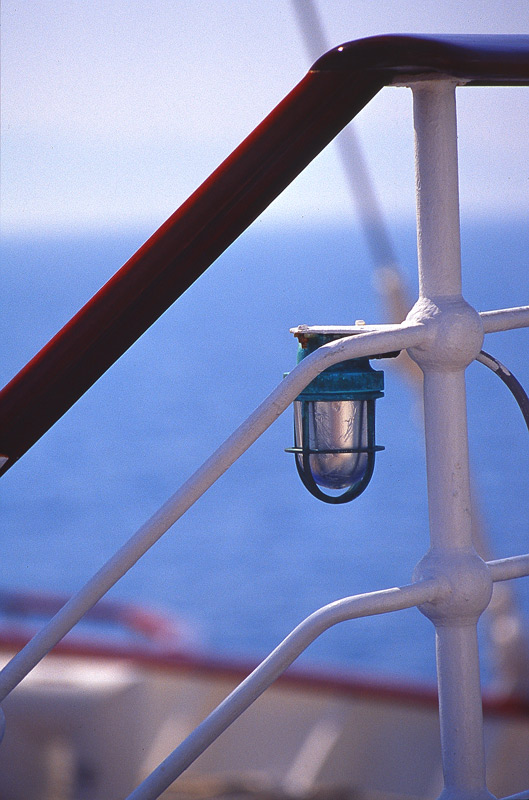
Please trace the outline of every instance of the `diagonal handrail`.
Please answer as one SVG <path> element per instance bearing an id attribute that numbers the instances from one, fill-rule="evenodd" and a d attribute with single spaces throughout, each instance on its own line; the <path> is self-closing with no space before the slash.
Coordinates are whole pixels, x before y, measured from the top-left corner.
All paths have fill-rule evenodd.
<path id="1" fill-rule="evenodd" d="M 344 621 L 416 607 L 428 602 L 440 601 L 450 594 L 451 588 L 441 579 L 420 580 L 405 586 L 371 592 L 340 599 L 319 609 L 300 623 L 249 676 L 236 687 L 164 760 L 129 796 L 126 800 L 155 800 L 164 791 L 283 673 L 312 642 L 328 629 Z M 500 581 L 529 575 L 529 554 L 487 562 L 493 581 Z"/>
<path id="2" fill-rule="evenodd" d="M 441 579 L 429 579 L 398 587 L 347 597 L 329 604 L 319 609 L 300 623 L 250 675 L 230 693 L 158 767 L 130 794 L 127 800 L 155 800 L 222 733 L 283 673 L 310 644 L 324 632 L 340 622 L 415 607 L 427 602 L 434 602 L 446 596 L 451 588 Z"/>
<path id="3" fill-rule="evenodd" d="M 396 350 L 420 344 L 425 338 L 424 325 L 403 323 L 402 325 L 386 326 L 384 330 L 367 333 L 329 343 L 303 360 L 236 430 L 177 491 L 103 566 L 25 646 L 0 672 L 0 703 L 81 618 L 214 483 L 262 434 L 280 415 L 315 376 L 332 364 L 351 358 Z"/>
<path id="4" fill-rule="evenodd" d="M 406 76 L 431 73 L 449 75 L 466 84 L 529 84 L 529 36 L 391 36 L 370 37 L 339 46 L 318 60 L 308 74 L 239 147 L 159 229 L 117 273 L 0 393 L 0 455 L 6 459 L 1 471 L 9 469 L 149 327 L 257 217 L 384 85 L 402 80 Z"/>
<path id="5" fill-rule="evenodd" d="M 379 330 L 342 339 L 324 345 L 297 365 L 260 405 L 176 492 L 106 563 L 24 647 L 10 661 L 0 672 L 0 703 L 34 667 L 71 629 L 82 617 L 213 484 L 262 434 L 283 412 L 310 381 L 319 373 L 333 364 L 346 360 L 419 345 L 426 340 L 427 334 L 423 325 L 404 322 L 400 325 L 389 325 Z M 494 565 L 495 575 L 492 580 L 506 580 L 515 576 L 513 569 L 522 570 L 518 574 L 527 574 L 527 561 L 521 562 L 517 559 L 506 559 Z M 501 329 L 520 326 L 520 308 L 501 310 Z M 509 316 L 513 323 L 509 327 Z"/>

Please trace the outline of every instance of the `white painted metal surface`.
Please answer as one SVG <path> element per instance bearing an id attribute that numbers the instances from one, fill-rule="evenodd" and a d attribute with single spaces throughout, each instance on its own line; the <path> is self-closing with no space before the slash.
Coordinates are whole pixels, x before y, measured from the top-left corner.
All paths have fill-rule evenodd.
<path id="1" fill-rule="evenodd" d="M 289 375 L 193 475 L 116 553 L 17 655 L 0 673 L 0 702 L 74 625 L 204 493 L 254 442 L 290 404 L 305 386 L 320 372 L 328 366 L 346 359 L 403 348 L 420 343 L 424 337 L 423 325 L 407 324 L 391 326 L 391 330 L 364 334 L 353 339 L 339 340 L 321 348 L 292 370 Z"/>
<path id="2" fill-rule="evenodd" d="M 431 686 L 368 677 L 327 675 L 294 670 L 286 680 L 277 680 L 189 767 L 170 789 L 168 797 L 219 797 L 239 787 L 242 795 L 284 797 L 285 793 L 332 796 L 332 789 L 346 788 L 369 800 L 408 798 L 431 800 L 439 795 L 442 785 L 437 704 Z M 44 659 L 4 704 L 9 723 L 0 752 L 0 795 L 3 800 L 63 800 L 84 797 L 96 800 L 122 800 L 247 676 L 242 665 L 227 671 L 213 658 L 206 669 L 199 662 L 160 669 L 160 664 L 103 659 L 93 654 L 78 655 L 69 652 Z M 485 730 L 488 787 L 498 798 L 513 794 L 529 783 L 529 716 L 520 713 L 499 694 L 486 699 Z M 356 623 L 350 622 L 350 636 L 355 636 Z M 8 655 L 0 653 L 3 664 Z"/>
<path id="3" fill-rule="evenodd" d="M 441 599 L 449 589 L 443 580 L 426 580 L 417 581 L 412 585 L 342 599 L 320 609 L 305 620 L 274 650 L 248 678 L 244 681 L 195 729 L 134 792 L 130 794 L 128 800 L 150 800 L 157 797 L 242 713 L 257 699 L 315 639 L 330 627 L 343 621 L 398 610 Z"/>
<path id="4" fill-rule="evenodd" d="M 424 337 L 407 350 L 424 372 L 424 399 L 431 548 L 415 570 L 416 588 L 429 579 L 437 594 L 418 607 L 436 626 L 438 679 L 444 780 L 443 800 L 484 799 L 492 797 L 486 786 L 485 760 L 477 636 L 477 622 L 492 596 L 493 574 L 475 551 L 472 541 L 471 506 L 466 415 L 465 368 L 479 355 L 485 330 L 480 315 L 463 300 L 461 290 L 455 82 L 436 79 L 413 85 L 416 140 L 417 200 L 420 296 L 407 321 L 424 326 Z M 241 711 L 239 690 L 258 683 L 259 668 L 130 796 L 129 800 L 147 800 L 157 797 L 211 741 L 215 730 L 219 732 Z M 491 324 L 508 327 L 509 313 L 494 317 Z M 517 569 L 526 570 L 526 559 L 517 559 Z M 287 644 L 287 639 L 270 658 L 278 657 Z M 506 564 L 503 571 L 495 565 L 496 576 L 508 574 Z M 511 315 L 518 323 L 520 311 Z M 349 342 L 359 342 L 355 335 Z"/>
<path id="5" fill-rule="evenodd" d="M 487 562 L 492 578 L 493 582 L 508 580 L 529 575 L 529 554 L 514 557 L 499 559 L 493 561 Z"/>
<path id="6" fill-rule="evenodd" d="M 529 327 L 529 305 L 511 309 L 505 309 L 483 312 L 480 313 L 485 333 L 497 332 L 519 328 Z"/>
<path id="7" fill-rule="evenodd" d="M 452 587 L 449 596 L 440 603 L 428 604 L 419 608 L 436 626 L 438 686 L 445 790 L 442 796 L 447 800 L 463 798 L 490 798 L 486 782 L 477 633 L 477 622 L 492 596 L 492 577 L 473 547 L 464 369 L 480 354 L 483 338 L 483 326 L 479 315 L 464 300 L 461 294 L 461 280 L 455 92 L 455 83 L 443 80 L 431 80 L 413 86 L 416 147 L 417 215 L 420 298 L 408 317 L 423 323 L 430 333 L 427 342 L 407 351 L 424 372 L 424 412 L 431 549 L 416 568 L 415 578 L 444 577 Z"/>
<path id="8" fill-rule="evenodd" d="M 339 361 L 407 348 L 424 373 L 424 406 L 431 547 L 416 569 L 412 585 L 340 600 L 308 617 L 130 796 L 130 800 L 155 798 L 276 679 L 306 646 L 324 630 L 342 620 L 416 606 L 433 622 L 436 630 L 444 783 L 443 800 L 487 800 L 492 797 L 486 786 L 476 623 L 490 599 L 493 581 L 529 574 L 529 555 L 486 563 L 476 554 L 472 543 L 465 386 L 465 368 L 479 355 L 484 333 L 529 325 L 529 308 L 478 313 L 465 302 L 461 293 L 455 98 L 455 83 L 446 79 L 420 81 L 413 86 L 416 147 L 420 297 L 404 324 L 377 328 L 325 345 L 303 361 L 210 458 L 3 670 L 0 676 L 0 699 L 4 698 L 81 617 L 212 484 L 256 440 L 320 371 Z"/>

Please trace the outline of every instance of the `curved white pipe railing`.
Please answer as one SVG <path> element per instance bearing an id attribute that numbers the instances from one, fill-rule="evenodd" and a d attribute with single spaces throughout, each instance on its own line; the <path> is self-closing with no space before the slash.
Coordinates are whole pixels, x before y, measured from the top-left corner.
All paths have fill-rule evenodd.
<path id="1" fill-rule="evenodd" d="M 128 796 L 127 800 L 154 800 L 164 791 L 282 674 L 309 645 L 325 631 L 341 622 L 441 601 L 449 596 L 451 589 L 443 579 L 419 580 L 410 585 L 348 597 L 322 607 L 299 624 L 252 673 L 211 712 L 177 748 Z M 493 582 L 529 575 L 529 555 L 525 555 L 487 562 Z"/>
<path id="2" fill-rule="evenodd" d="M 487 562 L 493 582 L 498 582 L 528 576 L 529 574 L 529 554 L 494 560 Z"/>
<path id="3" fill-rule="evenodd" d="M 426 337 L 424 325 L 404 323 L 335 341 L 323 346 L 310 356 L 303 359 L 258 407 L 177 491 L 105 564 L 30 641 L 0 672 L 0 701 L 4 699 L 39 662 L 71 629 L 83 616 L 213 484 L 262 434 L 283 412 L 312 379 L 326 368 L 341 361 L 420 345 Z M 486 312 L 480 315 L 488 331 L 505 330 L 529 324 L 529 308 L 514 308 L 493 312 Z M 493 580 L 502 580 L 529 574 L 529 555 L 494 562 Z"/>
<path id="4" fill-rule="evenodd" d="M 479 317 L 461 296 L 455 94 L 457 80 L 428 76 L 428 80 L 413 81 L 416 146 L 420 297 L 406 322 L 331 342 L 305 358 L 148 522 L 142 526 L 0 673 L 0 700 L 4 698 L 76 623 L 196 501 L 280 415 L 319 372 L 341 361 L 407 349 L 424 372 L 424 407 L 431 548 L 416 568 L 415 582 L 407 586 L 356 596 L 332 603 L 309 617 L 129 796 L 129 800 L 147 800 L 158 797 L 189 764 L 258 697 L 321 632 L 343 620 L 416 606 L 435 624 L 444 785 L 443 800 L 492 800 L 486 785 L 478 653 L 476 629 L 478 618 L 489 602 L 493 583 L 529 574 L 529 555 L 484 563 L 472 547 L 471 506 L 466 421 L 465 368 L 478 355 L 484 333 L 529 326 L 529 307 L 483 312 Z"/>
<path id="5" fill-rule="evenodd" d="M 282 413 L 314 377 L 329 366 L 344 360 L 403 349 L 421 344 L 426 335 L 422 324 L 405 324 L 386 327 L 381 331 L 374 331 L 327 344 L 297 365 L 260 405 L 155 514 L 142 526 L 30 641 L 4 668 L 0 674 L 0 702 L 69 631 L 82 617 L 213 484 L 262 434 Z"/>
<path id="6" fill-rule="evenodd" d="M 324 369 L 341 361 L 420 345 L 427 338 L 423 324 L 404 323 L 329 343 L 304 359 L 189 479 L 128 541 L 6 666 L 0 674 L 0 698 L 4 699 L 47 653 L 81 618 L 260 436 L 282 413 L 309 382 Z M 291 664 L 304 649 L 326 629 L 344 620 L 388 612 L 434 601 L 444 589 L 438 580 L 423 580 L 409 586 L 361 595 L 335 602 L 314 613 L 297 627 L 278 647 L 130 796 L 130 800 L 144 800 L 156 797 Z M 529 575 L 529 555 L 489 562 L 492 580 L 497 581 Z M 486 320 L 493 314 L 501 314 L 501 330 L 520 326 L 520 308 L 485 313 Z"/>
<path id="7" fill-rule="evenodd" d="M 423 580 L 410 585 L 345 598 L 327 605 L 312 614 L 293 630 L 281 643 L 177 748 L 128 796 L 127 800 L 154 800 L 225 730 L 273 683 L 318 636 L 331 627 L 343 621 L 405 609 L 440 599 L 451 590 L 442 580 Z"/>

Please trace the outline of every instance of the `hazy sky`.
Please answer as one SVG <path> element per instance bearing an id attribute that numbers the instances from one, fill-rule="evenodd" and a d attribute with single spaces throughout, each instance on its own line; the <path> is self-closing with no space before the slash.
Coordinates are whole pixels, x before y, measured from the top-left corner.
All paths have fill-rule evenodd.
<path id="1" fill-rule="evenodd" d="M 3 0 L 2 7 L 2 218 L 5 231 L 32 229 L 61 229 L 138 224 L 159 225 L 302 77 L 311 60 L 306 56 L 290 0 Z M 529 117 L 529 88 L 485 89 L 458 89 L 462 209 L 465 215 L 529 211 L 529 151 L 526 128 Z M 407 3 L 390 0 L 319 0 L 318 6 L 330 44 L 385 32 L 529 33 L 529 3 L 525 0 L 411 0 Z M 408 89 L 387 88 L 363 111 L 356 123 L 384 210 L 390 216 L 414 215 L 411 95 Z M 323 218 L 351 213 L 349 198 L 334 154 L 325 152 L 267 213 L 272 222 L 316 214 Z"/>

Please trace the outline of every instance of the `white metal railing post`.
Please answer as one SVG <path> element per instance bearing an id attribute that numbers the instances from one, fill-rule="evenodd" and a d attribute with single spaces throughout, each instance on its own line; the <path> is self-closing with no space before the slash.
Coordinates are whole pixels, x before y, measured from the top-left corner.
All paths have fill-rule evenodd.
<path id="1" fill-rule="evenodd" d="M 443 800 L 475 800 L 493 797 L 486 789 L 482 710 L 477 639 L 477 620 L 491 599 L 492 579 L 486 564 L 477 556 L 472 543 L 471 509 L 466 408 L 465 369 L 481 350 L 483 326 L 478 314 L 464 300 L 461 293 L 461 278 L 455 83 L 452 79 L 434 78 L 413 84 L 416 155 L 417 217 L 420 298 L 410 314 L 410 319 L 421 320 L 431 332 L 427 345 L 411 349 L 410 353 L 424 372 L 424 413 L 431 548 L 416 569 L 415 577 L 445 577 L 452 587 L 449 599 L 420 607 L 436 626 L 437 663 L 444 783 Z"/>
<path id="2" fill-rule="evenodd" d="M 413 83 L 416 148 L 418 237 L 420 298 L 402 325 L 379 326 L 371 331 L 329 343 L 305 359 L 134 536 L 82 588 L 0 672 L 0 700 L 5 697 L 100 597 L 157 541 L 289 405 L 306 385 L 325 368 L 342 361 L 406 348 L 424 372 L 424 413 L 431 548 L 416 568 L 412 585 L 342 599 L 317 611 L 297 627 L 259 667 L 190 734 L 128 798 L 146 800 L 157 798 L 217 736 L 229 726 L 321 632 L 342 621 L 416 606 L 435 624 L 444 785 L 442 800 L 494 800 L 486 786 L 482 712 L 477 635 L 477 620 L 490 602 L 493 581 L 503 581 L 529 574 L 529 554 L 485 563 L 473 547 L 466 411 L 465 368 L 479 355 L 484 333 L 529 325 L 529 307 L 498 310 L 479 315 L 462 297 L 460 251 L 455 80 L 438 76 Z M 0 740 L 5 724 L 0 708 Z"/>

